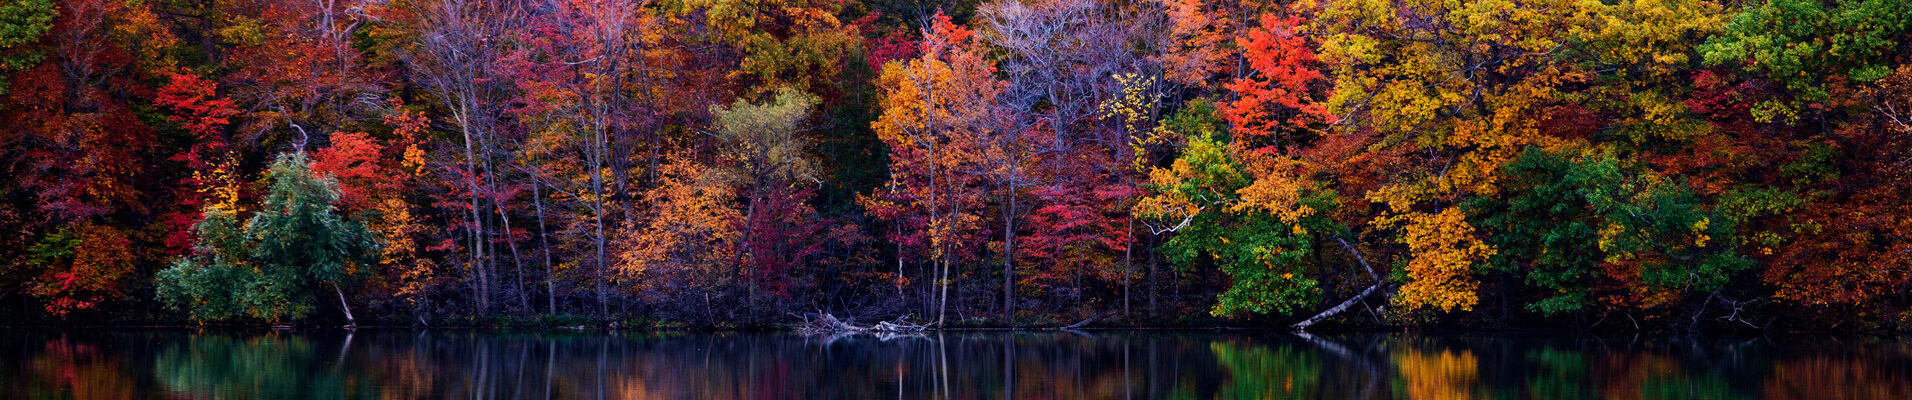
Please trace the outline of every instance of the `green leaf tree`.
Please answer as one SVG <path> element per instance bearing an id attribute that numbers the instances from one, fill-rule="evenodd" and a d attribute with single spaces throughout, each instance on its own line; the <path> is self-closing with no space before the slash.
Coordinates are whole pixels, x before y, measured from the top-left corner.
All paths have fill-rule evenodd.
<path id="1" fill-rule="evenodd" d="M 1520 276 L 1537 291 L 1537 298 L 1525 305 L 1529 310 L 1549 314 L 1580 311 L 1596 305 L 1651 308 L 1681 299 L 1686 294 L 1720 291 L 1735 273 L 1750 267 L 1750 261 L 1736 251 L 1741 237 L 1736 228 L 1746 215 L 1706 206 L 1691 189 L 1669 178 L 1636 170 L 1608 151 L 1550 151 L 1532 146 L 1503 168 L 1505 198 L 1470 197 L 1462 206 L 1489 235 L 1487 242 L 1497 249 L 1487 267 Z M 1735 191 L 1724 196 L 1727 203 L 1746 196 Z"/>
<path id="2" fill-rule="evenodd" d="M 1707 65 L 1734 65 L 1784 86 L 1794 97 L 1793 101 L 1766 100 L 1753 107 L 1754 117 L 1762 121 L 1795 121 L 1801 104 L 1826 102 L 1830 97 L 1827 84 L 1832 76 L 1842 76 L 1856 82 L 1873 82 L 1892 74 L 1892 59 L 1901 43 L 1899 38 L 1912 28 L 1912 0 L 1873 0 L 1836 2 L 1832 7 L 1819 0 L 1768 0 L 1750 6 L 1732 19 L 1723 33 L 1712 38 L 1700 48 Z"/>
<path id="3" fill-rule="evenodd" d="M 0 94 L 5 94 L 10 72 L 26 69 L 39 62 L 43 57 L 39 52 L 21 49 L 44 36 L 52 27 L 58 12 L 51 0 L 10 0 L 0 4 Z"/>
<path id="4" fill-rule="evenodd" d="M 1314 304 L 1319 296 L 1318 281 L 1307 272 L 1314 249 L 1313 233 L 1339 231 L 1339 227 L 1321 213 L 1275 213 L 1244 198 L 1244 192 L 1259 178 L 1230 149 L 1230 136 L 1219 132 L 1212 107 L 1198 101 L 1167 121 L 1168 131 L 1187 132 L 1186 147 L 1168 168 L 1154 168 L 1150 173 L 1150 185 L 1156 195 L 1145 198 L 1136 206 L 1139 215 L 1164 224 L 1151 230 L 1177 233 L 1158 249 L 1179 268 L 1186 269 L 1210 263 L 1231 278 L 1231 285 L 1219 297 L 1210 314 L 1219 316 L 1294 312 Z M 1332 193 L 1316 190 L 1299 190 L 1297 209 L 1325 209 L 1332 204 Z"/>
<path id="5" fill-rule="evenodd" d="M 171 306 L 188 310 L 195 320 L 222 320 L 245 316 L 272 321 L 301 318 L 310 312 L 321 294 L 328 288 L 337 296 L 349 323 L 355 323 L 342 289 L 377 261 L 378 241 L 363 225 L 347 220 L 334 211 L 339 192 L 335 179 L 314 174 L 302 152 L 283 156 L 273 163 L 268 173 L 272 182 L 265 202 L 241 229 L 236 225 L 236 212 L 215 207 L 206 210 L 206 218 L 196 228 L 200 235 L 193 256 L 182 259 L 160 274 L 160 298 Z"/>

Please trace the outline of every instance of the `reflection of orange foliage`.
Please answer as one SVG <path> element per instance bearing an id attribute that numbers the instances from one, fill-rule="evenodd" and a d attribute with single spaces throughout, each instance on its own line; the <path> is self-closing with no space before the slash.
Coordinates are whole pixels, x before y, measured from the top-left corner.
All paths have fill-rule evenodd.
<path id="1" fill-rule="evenodd" d="M 1598 370 L 1604 372 L 1619 372 L 1608 376 L 1600 383 L 1602 397 L 1613 399 L 1636 399 L 1645 398 L 1646 386 L 1649 379 L 1660 381 L 1684 381 L 1684 374 L 1678 361 L 1668 357 L 1648 354 L 1641 354 L 1629 357 L 1616 355 L 1608 360 Z"/>
<path id="2" fill-rule="evenodd" d="M 604 384 L 608 387 L 603 391 L 612 394 L 609 398 L 640 400 L 672 398 L 667 395 L 655 384 L 641 374 L 633 374 L 619 379 L 610 380 Z"/>
<path id="3" fill-rule="evenodd" d="M 34 359 L 31 365 L 31 373 L 40 383 L 52 386 L 62 393 L 76 400 L 99 399 L 127 399 L 136 398 L 138 384 L 121 366 L 121 360 L 116 357 L 108 357 L 91 345 L 73 342 L 63 338 L 47 341 L 44 352 Z"/>
<path id="4" fill-rule="evenodd" d="M 1771 378 L 1765 381 L 1762 397 L 1774 399 L 1905 399 L 1912 398 L 1912 382 L 1905 379 L 1903 367 L 1882 365 L 1864 357 L 1844 357 L 1836 358 L 1823 355 L 1792 360 L 1780 361 L 1775 364 Z"/>
<path id="5" fill-rule="evenodd" d="M 1443 349 L 1437 353 L 1427 352 L 1411 347 L 1403 347 L 1396 353 L 1395 362 L 1400 372 L 1401 380 L 1405 382 L 1408 397 L 1414 399 L 1460 399 L 1475 398 L 1474 389 L 1478 381 L 1478 360 L 1470 350 L 1462 349 L 1458 353 Z"/>

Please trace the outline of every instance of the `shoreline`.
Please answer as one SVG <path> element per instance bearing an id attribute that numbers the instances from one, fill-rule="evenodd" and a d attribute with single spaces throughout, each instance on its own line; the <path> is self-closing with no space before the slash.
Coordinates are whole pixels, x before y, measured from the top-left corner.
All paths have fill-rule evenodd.
<path id="1" fill-rule="evenodd" d="M 1270 326 L 1100 326 L 1069 329 L 1058 327 L 973 327 L 927 328 L 922 334 L 944 333 L 1123 332 L 1207 332 L 1284 333 L 1302 335 L 1338 335 L 1372 333 L 1397 334 L 1420 334 L 1442 336 L 1538 334 L 1543 335 L 1579 335 L 1600 336 L 1623 335 L 1684 336 L 1816 336 L 1894 338 L 1912 338 L 1912 332 L 1847 332 L 1828 330 L 1800 330 L 1763 332 L 1740 330 L 1719 330 L 1692 332 L 1641 330 L 1595 330 L 1548 328 L 1425 328 L 1403 327 L 1363 327 L 1348 329 L 1327 329 L 1299 330 Z M 668 327 L 613 328 L 601 326 L 535 326 L 457 325 L 420 326 L 414 325 L 364 325 L 354 326 L 332 325 L 237 325 L 97 324 L 69 325 L 0 324 L 0 330 L 68 330 L 115 329 L 222 331 L 244 331 L 403 330 L 532 331 L 552 332 L 675 333 L 784 333 L 827 336 L 827 334 L 806 334 L 791 326 L 749 328 Z"/>

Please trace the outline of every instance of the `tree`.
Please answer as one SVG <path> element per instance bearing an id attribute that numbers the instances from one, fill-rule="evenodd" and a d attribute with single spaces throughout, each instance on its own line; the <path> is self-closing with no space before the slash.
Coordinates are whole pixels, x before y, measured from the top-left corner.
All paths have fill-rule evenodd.
<path id="1" fill-rule="evenodd" d="M 1408 213 L 1381 220 L 1382 224 L 1400 224 L 1403 228 L 1402 241 L 1409 247 L 1412 257 L 1404 268 L 1409 280 L 1394 298 L 1392 303 L 1409 310 L 1430 307 L 1439 308 L 1443 311 L 1470 310 L 1478 300 L 1477 289 L 1480 283 L 1472 271 L 1473 266 L 1494 255 L 1496 250 L 1476 237 L 1474 227 L 1465 220 L 1465 215 L 1458 208 L 1446 208 L 1437 213 Z"/>
<path id="2" fill-rule="evenodd" d="M 1582 36 L 1606 18 L 1599 3 L 1564 0 L 1535 2 L 1352 1 L 1315 3 L 1312 31 L 1320 42 L 1321 56 L 1334 81 L 1333 95 L 1326 99 L 1328 111 L 1350 121 L 1341 127 L 1359 134 L 1371 129 L 1380 139 L 1369 151 L 1413 156 L 1406 165 L 1419 165 L 1385 172 L 1379 186 L 1360 195 L 1386 207 L 1368 223 L 1378 229 L 1401 228 L 1399 239 L 1407 248 L 1407 281 L 1394 300 L 1409 309 L 1431 305 L 1446 310 L 1471 310 L 1477 299 L 1476 265 L 1496 252 L 1478 237 L 1476 227 L 1453 202 L 1475 196 L 1493 196 L 1499 191 L 1501 167 L 1529 146 L 1554 147 L 1570 140 L 1547 135 L 1548 119 L 1574 114 L 1553 112 L 1555 103 L 1574 98 L 1566 91 L 1591 79 L 1589 73 L 1560 57 L 1583 47 Z"/>
<path id="3" fill-rule="evenodd" d="M 1002 55 L 995 63 L 1007 85 L 998 100 L 1000 127 L 982 138 L 992 147 L 979 154 L 986 167 L 985 182 L 1001 191 L 1001 222 L 1004 229 L 1005 279 L 1015 274 L 1006 261 L 1018 257 L 1029 259 L 1021 269 L 1044 279 L 1064 278 L 1079 290 L 1086 275 L 1122 283 L 1125 311 L 1132 265 L 1133 219 L 1129 212 L 1143 179 L 1133 167 L 1131 137 L 1147 131 L 1125 129 L 1138 123 L 1111 117 L 1103 110 L 1133 88 L 1159 94 L 1160 87 L 1142 87 L 1124 81 L 1158 83 L 1156 68 L 1140 49 L 1158 47 L 1164 20 L 1156 4 L 1060 0 L 1029 1 L 1004 0 L 985 3 L 977 8 L 978 35 Z M 1038 244 L 1042 250 L 1017 247 L 1016 234 L 1023 244 Z M 1079 295 L 1061 301 L 1087 305 Z M 1153 119 L 1156 109 L 1138 110 Z"/>
<path id="4" fill-rule="evenodd" d="M 713 106 L 711 110 L 717 135 L 739 168 L 745 197 L 740 256 L 738 261 L 749 271 L 744 275 L 753 292 L 761 287 L 781 296 L 787 296 L 792 271 L 818 252 L 825 239 L 813 236 L 824 231 L 823 221 L 810 220 L 810 215 L 815 213 L 804 203 L 813 191 L 805 187 L 815 182 L 813 162 L 806 156 L 809 141 L 800 135 L 801 123 L 809 117 L 818 102 L 815 97 L 788 88 L 777 90 L 775 97 L 762 104 L 751 104 L 740 100 L 728 106 Z"/>
<path id="5" fill-rule="evenodd" d="M 226 86 L 231 99 L 248 111 L 235 128 L 248 136 L 279 139 L 299 149 L 323 144 L 327 132 L 361 129 L 361 121 L 370 120 L 379 103 L 363 101 L 383 93 L 383 87 L 375 80 L 385 75 L 367 62 L 364 55 L 377 53 L 354 48 L 377 41 L 354 39 L 376 35 L 367 25 L 384 21 L 367 14 L 392 5 L 362 0 L 236 0 L 213 6 L 192 7 L 172 12 L 196 13 L 223 47 L 209 52 L 228 71 L 219 78 Z"/>
<path id="6" fill-rule="evenodd" d="M 175 38 L 158 24 L 145 4 L 95 0 L 78 0 L 63 4 L 51 27 L 38 42 L 47 52 L 38 64 L 20 64 L 24 71 L 5 71 L 12 78 L 0 117 L 0 124 L 10 127 L 0 132 L 0 140 L 9 140 L 6 152 L 24 167 L 14 181 L 33 196 L 37 211 L 59 223 L 103 216 L 118 210 L 146 214 L 149 201 L 142 198 L 136 178 L 155 172 L 153 152 L 164 150 L 149 145 L 160 137 L 135 109 L 134 93 L 150 93 L 146 79 L 162 78 L 174 62 L 159 50 L 174 44 Z M 33 3 L 9 2 L 28 8 Z"/>
<path id="7" fill-rule="evenodd" d="M 735 207 L 735 199 L 741 195 L 735 170 L 701 163 L 686 152 L 671 153 L 662 165 L 657 186 L 644 192 L 641 199 L 649 212 L 645 218 L 634 221 L 628 231 L 622 233 L 621 251 L 613 271 L 631 289 L 656 293 L 659 300 L 674 301 L 682 307 L 678 312 L 695 313 L 701 309 L 708 316 L 714 313 L 710 295 L 724 288 L 727 283 L 746 279 L 731 268 L 737 265 L 743 213 Z"/>
<path id="8" fill-rule="evenodd" d="M 1760 102 L 1753 109 L 1753 117 L 1761 121 L 1795 121 L 1802 105 L 1828 101 L 1833 76 L 1863 84 L 1876 81 L 1892 73 L 1891 57 L 1901 46 L 1900 37 L 1912 29 L 1912 22 L 1903 16 L 1912 14 L 1912 2 L 1900 0 L 1874 0 L 1839 2 L 1829 9 L 1826 2 L 1814 0 L 1767 0 L 1747 7 L 1727 24 L 1723 33 L 1710 39 L 1700 49 L 1707 65 L 1736 65 L 1782 85 L 1795 97 L 1793 101 L 1774 99 Z"/>
<path id="9" fill-rule="evenodd" d="M 946 311 L 952 265 L 962 260 L 981 231 L 980 207 L 985 194 L 975 176 L 964 172 L 975 171 L 982 140 L 998 122 L 995 103 L 1005 85 L 993 78 L 994 67 L 983 54 L 984 49 L 971 31 L 952 23 L 948 16 L 939 15 L 924 36 L 925 51 L 919 59 L 887 63 L 877 85 L 886 93 L 881 102 L 882 113 L 871 127 L 889 148 L 892 183 L 888 189 L 861 200 L 874 216 L 891 221 L 898 228 L 892 239 L 926 252 L 938 287 L 942 290 L 936 311 L 939 325 Z"/>
<path id="10" fill-rule="evenodd" d="M 439 281 L 439 273 L 433 260 L 420 258 L 419 238 L 428 230 L 419 211 L 408 198 L 426 178 L 424 152 L 419 148 L 420 136 L 426 133 L 424 116 L 394 103 L 395 110 L 384 119 L 396 128 L 392 140 L 382 140 L 369 134 L 357 132 L 335 132 L 329 135 L 330 145 L 314 151 L 310 168 L 314 173 L 332 177 L 338 182 L 337 213 L 361 224 L 380 238 L 383 244 L 374 273 L 379 278 L 371 281 L 409 304 L 414 312 L 424 312 L 427 299 Z"/>
<path id="11" fill-rule="evenodd" d="M 1713 292 L 1723 288 L 1733 274 L 1750 266 L 1750 261 L 1735 251 L 1739 244 L 1738 221 L 1746 217 L 1703 205 L 1689 188 L 1671 183 L 1659 175 L 1637 171 L 1608 152 L 1557 153 L 1531 147 L 1505 166 L 1505 199 L 1471 198 L 1461 204 L 1468 214 L 1477 216 L 1477 227 L 1488 235 L 1485 242 L 1497 250 L 1490 257 L 1490 268 L 1513 273 L 1538 289 L 1537 298 L 1525 304 L 1529 310 L 1550 314 L 1602 307 L 1645 309 L 1662 306 L 1693 292 Z M 1725 204 L 1746 204 L 1757 200 L 1738 192 L 1723 194 Z"/>
<path id="12" fill-rule="evenodd" d="M 1235 99 L 1220 106 L 1221 116 L 1234 127 L 1234 131 L 1244 140 L 1272 140 L 1275 147 L 1296 146 L 1298 131 L 1310 130 L 1323 124 L 1336 122 L 1336 117 L 1314 98 L 1317 83 L 1327 80 L 1316 65 L 1316 55 L 1309 42 L 1296 31 L 1307 21 L 1299 16 L 1281 16 L 1266 14 L 1261 17 L 1259 26 L 1236 41 L 1252 74 L 1232 80 L 1224 87 L 1235 95 Z M 1257 142 L 1251 146 L 1265 145 Z"/>
<path id="13" fill-rule="evenodd" d="M 65 226 L 60 231 L 47 235 L 28 249 L 26 264 L 40 271 L 40 275 L 28 289 L 28 293 L 44 302 L 44 310 L 56 316 L 65 316 L 69 313 L 95 309 L 124 295 L 125 281 L 133 275 L 135 258 L 132 242 L 125 233 L 116 228 L 88 223 Z"/>
<path id="14" fill-rule="evenodd" d="M 1309 263 L 1315 253 L 1313 235 L 1342 229 L 1312 208 L 1327 206 L 1331 200 L 1326 192 L 1299 189 L 1284 207 L 1249 199 L 1258 180 L 1285 172 L 1253 169 L 1239 160 L 1241 156 L 1253 153 L 1234 144 L 1240 141 L 1218 131 L 1220 124 L 1212 107 L 1196 102 L 1171 119 L 1168 129 L 1186 138 L 1186 146 L 1169 167 L 1150 170 L 1150 188 L 1156 195 L 1144 198 L 1136 207 L 1139 215 L 1161 222 L 1152 230 L 1176 234 L 1159 248 L 1178 268 L 1186 270 L 1202 265 L 1213 265 L 1232 280 L 1210 312 L 1217 316 L 1278 313 L 1289 314 L 1315 304 L 1320 298 L 1318 277 L 1310 274 Z"/>
<path id="15" fill-rule="evenodd" d="M 197 320 L 226 320 L 242 315 L 274 322 L 304 317 L 314 306 L 322 286 L 329 286 L 337 297 L 349 324 L 356 324 L 342 289 L 353 277 L 366 273 L 376 263 L 379 245 L 375 237 L 359 223 L 349 221 L 335 212 L 338 190 L 336 180 L 313 173 L 303 153 L 281 156 L 268 171 L 273 182 L 259 211 L 240 229 L 232 212 L 218 205 L 210 206 L 198 227 L 200 235 L 193 256 L 180 260 L 160 275 L 160 298 L 173 307 L 186 310 Z"/>
<path id="16" fill-rule="evenodd" d="M 665 3 L 665 8 L 681 15 L 701 12 L 705 24 L 714 31 L 717 40 L 743 54 L 730 76 L 755 83 L 747 87 L 757 93 L 769 93 L 784 87 L 814 93 L 827 89 L 840 72 L 845 57 L 854 54 L 862 45 L 856 25 L 843 23 L 835 16 L 845 6 L 840 2 L 809 0 L 674 0 Z"/>
<path id="17" fill-rule="evenodd" d="M 34 49 L 29 49 L 28 45 L 39 40 L 52 29 L 54 19 L 59 13 L 52 0 L 23 0 L 0 5 L 0 95 L 5 95 L 9 76 L 15 71 L 23 70 L 43 60 L 44 54 Z"/>
<path id="18" fill-rule="evenodd" d="M 238 113 L 231 101 L 216 96 L 216 84 L 197 75 L 186 73 L 172 73 L 169 84 L 159 89 L 155 103 L 174 112 L 170 119 L 177 123 L 191 135 L 192 145 L 184 152 L 173 156 L 171 160 L 185 163 L 189 173 L 179 184 L 179 204 L 183 209 L 197 210 L 209 207 L 208 202 L 227 209 L 234 209 L 239 199 L 239 187 L 235 145 L 227 129 L 231 117 Z M 172 215 L 168 219 L 174 226 L 166 241 L 178 255 L 191 251 L 191 233 L 189 228 L 197 222 L 185 215 Z"/>
<path id="19" fill-rule="evenodd" d="M 1912 277 L 1907 268 L 1912 264 L 1912 221 L 1905 196 L 1912 186 L 1912 124 L 1912 66 L 1900 65 L 1892 74 L 1850 94 L 1852 102 L 1870 108 L 1856 117 L 1839 123 L 1829 135 L 1839 140 L 1837 173 L 1822 182 L 1807 186 L 1820 195 L 1800 204 L 1782 204 L 1787 211 L 1778 235 L 1767 235 L 1768 241 L 1749 246 L 1749 252 L 1765 255 L 1766 267 L 1761 274 L 1764 282 L 1775 287 L 1774 297 L 1813 310 L 1806 315 L 1812 319 L 1844 309 L 1843 315 L 1877 319 L 1905 305 L 1892 294 L 1904 292 Z"/>
<path id="20" fill-rule="evenodd" d="M 1167 20 L 1166 47 L 1156 58 L 1156 62 L 1162 63 L 1167 80 L 1193 86 L 1209 85 L 1212 77 L 1229 71 L 1228 61 L 1231 57 L 1226 47 L 1230 22 L 1227 17 L 1209 9 L 1207 2 L 1200 0 L 1159 0 L 1163 5 Z"/>
<path id="21" fill-rule="evenodd" d="M 366 274 L 375 263 L 379 247 L 377 239 L 359 223 L 347 220 L 335 212 L 339 193 L 335 178 L 315 174 L 301 152 L 275 160 L 269 172 L 273 183 L 263 204 L 246 225 L 248 238 L 254 245 L 250 258 L 275 286 L 290 286 L 308 291 L 322 283 L 333 289 L 349 323 L 356 324 L 341 288 L 356 276 Z M 278 314 L 295 318 L 305 313 L 295 305 Z M 310 298 L 286 297 L 290 304 L 311 304 Z"/>
<path id="22" fill-rule="evenodd" d="M 466 265 L 473 276 L 474 308 L 487 313 L 494 304 L 494 291 L 499 285 L 498 250 L 494 238 L 502 224 L 505 237 L 509 238 L 509 216 L 504 213 L 505 207 L 495 195 L 502 193 L 498 178 L 503 171 L 496 167 L 502 142 L 501 109 L 512 95 L 503 62 L 511 52 L 511 41 L 503 40 L 525 24 L 527 3 L 463 0 L 439 0 L 413 4 L 414 22 L 419 24 L 418 43 L 406 56 L 412 67 L 413 78 L 436 97 L 449 114 L 460 134 L 463 157 L 453 175 L 465 200 L 463 205 L 444 204 L 460 209 L 466 218 L 458 226 L 465 235 Z M 502 239 L 515 250 L 515 241 Z"/>
<path id="23" fill-rule="evenodd" d="M 195 225 L 196 237 L 192 254 L 174 262 L 170 267 L 159 272 L 156 277 L 157 293 L 160 300 L 175 309 L 186 311 L 193 319 L 203 321 L 229 320 L 245 316 L 261 314 L 266 310 L 253 306 L 261 301 L 253 297 L 258 289 L 252 286 L 259 278 L 258 271 L 252 268 L 245 234 L 234 210 L 209 206 Z"/>

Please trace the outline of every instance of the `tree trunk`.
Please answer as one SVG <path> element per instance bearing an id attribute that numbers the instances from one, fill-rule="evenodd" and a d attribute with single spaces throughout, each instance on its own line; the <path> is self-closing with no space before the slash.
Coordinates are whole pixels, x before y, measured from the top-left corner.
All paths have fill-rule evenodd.
<path id="1" fill-rule="evenodd" d="M 555 301 L 556 294 L 555 289 L 555 273 L 551 258 L 550 247 L 548 240 L 548 232 L 541 200 L 541 193 L 542 179 L 534 177 L 533 184 L 533 197 L 538 223 L 540 248 L 542 252 L 545 272 L 545 284 L 547 292 L 547 314 L 556 314 Z"/>
<path id="2" fill-rule="evenodd" d="M 1355 296 L 1348 299 L 1343 302 L 1308 319 L 1292 325 L 1294 330 L 1304 330 L 1308 327 L 1321 321 L 1339 314 L 1367 297 L 1380 290 L 1385 284 L 1360 253 L 1346 241 L 1340 238 L 1335 239 L 1356 258 L 1375 282 L 1371 286 Z"/>
<path id="3" fill-rule="evenodd" d="M 1339 314 L 1382 288 L 1385 285 L 1377 282 L 1359 294 L 1343 302 L 1308 319 L 1292 325 L 1292 328 L 1296 330 L 1303 330 L 1321 321 Z"/>
<path id="4" fill-rule="evenodd" d="M 510 256 L 513 269 L 514 282 L 510 286 L 518 293 L 519 309 L 524 310 L 530 310 L 528 295 L 524 283 L 522 260 L 513 229 L 511 225 L 506 203 L 495 198 L 491 201 L 493 210 L 498 213 Z M 490 187 L 489 193 L 498 193 L 498 177 L 500 173 L 488 157 L 484 167 L 488 176 L 487 183 Z M 491 147 L 488 142 L 487 149 Z"/>
<path id="5" fill-rule="evenodd" d="M 471 259 L 469 264 L 476 279 L 475 286 L 477 297 L 476 311 L 483 314 L 489 310 L 489 294 L 488 275 L 483 264 L 485 256 L 484 247 L 483 223 L 479 197 L 479 186 L 476 179 L 476 155 L 473 149 L 473 138 L 483 134 L 474 134 L 471 117 L 472 110 L 469 99 L 461 97 L 464 108 L 459 117 L 459 122 L 464 138 L 465 168 L 467 188 L 469 197 L 471 225 L 468 232 L 471 240 Z"/>
<path id="6" fill-rule="evenodd" d="M 1014 317 L 1014 271 L 1013 262 L 1015 255 L 1013 221 L 1016 203 L 1013 181 L 1005 189 L 1006 200 L 1003 215 L 1003 232 L 1005 244 L 1004 249 L 1003 274 L 1003 301 L 1002 314 L 1005 322 L 1013 325 Z"/>
<path id="7" fill-rule="evenodd" d="M 604 228 L 604 216 L 605 212 L 603 168 L 606 149 L 603 128 L 604 124 L 600 121 L 594 124 L 597 129 L 592 138 L 592 184 L 594 208 L 594 225 L 595 265 L 594 289 L 599 308 L 598 312 L 599 318 L 608 318 L 608 299 L 606 291 L 606 242 Z"/>
<path id="8" fill-rule="evenodd" d="M 1132 288 L 1131 279 L 1132 267 L 1134 220 L 1133 212 L 1129 212 L 1126 223 L 1127 226 L 1124 234 L 1127 240 L 1124 246 L 1124 257 L 1122 271 L 1123 299 L 1123 315 L 1126 317 L 1131 315 L 1131 298 Z"/>
<path id="9" fill-rule="evenodd" d="M 347 327 L 357 327 L 355 319 L 346 300 L 346 299 L 337 283 L 331 283 L 331 285 L 334 289 L 335 293 L 338 297 L 344 314 L 348 322 Z"/>

